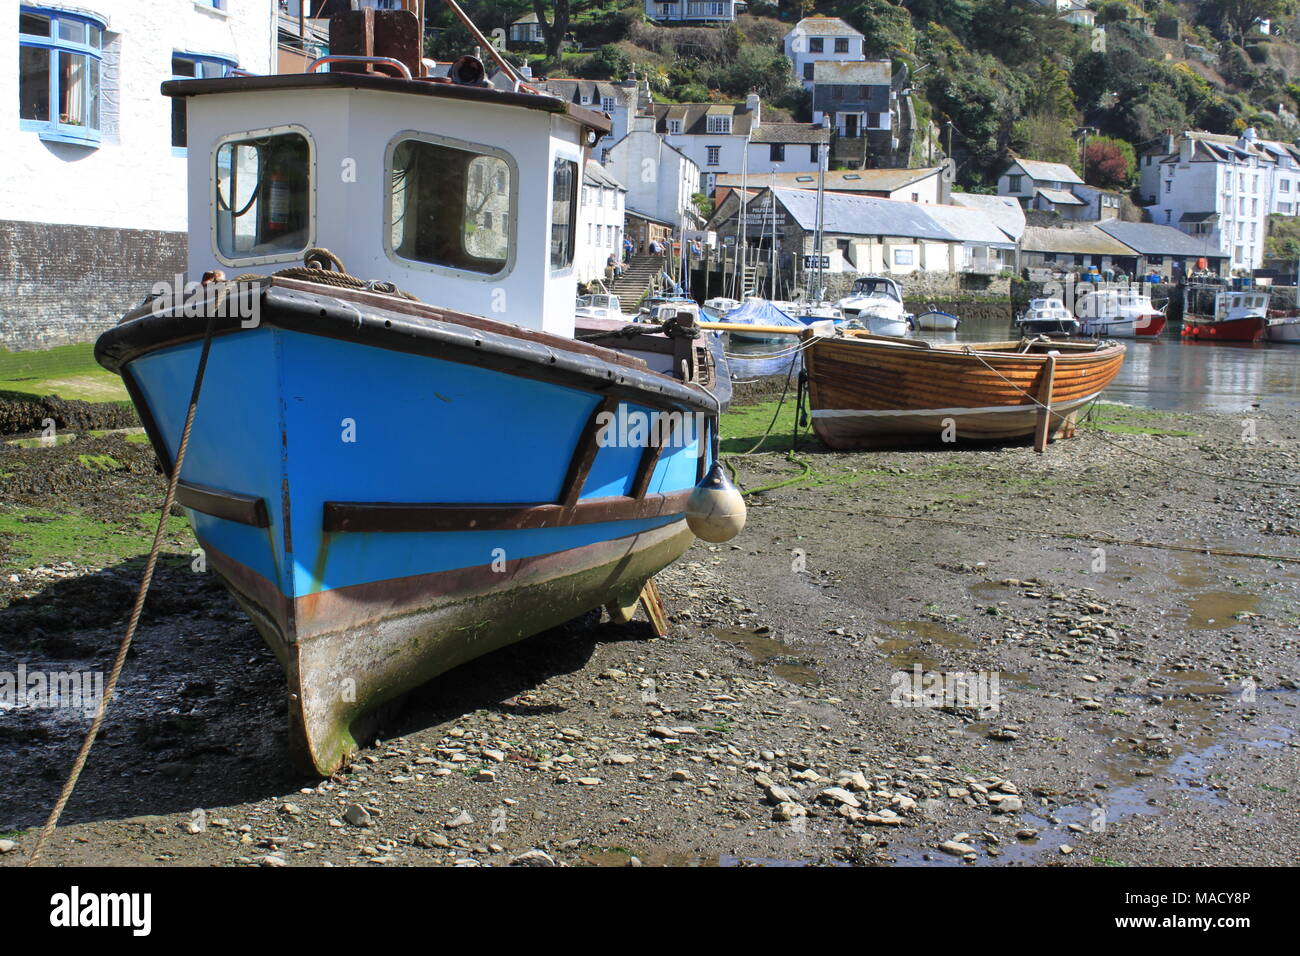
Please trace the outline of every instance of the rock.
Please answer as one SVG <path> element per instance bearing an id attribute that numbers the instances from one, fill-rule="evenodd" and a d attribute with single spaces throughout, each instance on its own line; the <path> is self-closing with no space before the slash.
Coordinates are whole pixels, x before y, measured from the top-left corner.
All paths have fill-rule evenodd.
<path id="1" fill-rule="evenodd" d="M 862 772 L 847 772 L 840 774 L 836 782 L 840 786 L 852 791 L 865 792 L 870 791 L 871 788 L 869 783 Z"/>
<path id="2" fill-rule="evenodd" d="M 790 794 L 780 787 L 773 784 L 765 787 L 765 796 L 771 803 L 778 804 L 785 802 L 794 802 Z"/>
<path id="3" fill-rule="evenodd" d="M 11 840 L 3 839 L 5 840 L 0 840 L 0 854 L 6 854 L 16 849 L 17 844 Z"/>
<path id="4" fill-rule="evenodd" d="M 986 736 L 990 739 L 998 741 L 1012 741 L 1018 739 L 1019 735 L 1014 729 L 1008 728 L 1002 728 L 990 731 Z"/>
<path id="5" fill-rule="evenodd" d="M 506 755 L 503 751 L 492 749 L 487 749 L 482 752 L 484 757 L 494 762 L 500 763 L 506 761 Z"/>
<path id="6" fill-rule="evenodd" d="M 775 808 L 773 814 L 773 818 L 779 821 L 788 822 L 798 817 L 807 817 L 807 810 L 798 804 L 791 802 L 780 802 Z"/>
<path id="7" fill-rule="evenodd" d="M 860 801 L 845 789 L 838 787 L 833 787 L 822 790 L 818 795 L 818 799 L 824 802 L 831 802 L 848 806 L 852 808 L 857 809 L 861 807 Z"/>
<path id="8" fill-rule="evenodd" d="M 957 856 L 963 856 L 972 855 L 976 852 L 973 846 L 953 840 L 948 840 L 938 845 L 938 849 L 950 855 Z"/>
<path id="9" fill-rule="evenodd" d="M 538 849 L 532 849 L 513 858 L 510 862 L 510 866 L 545 867 L 556 867 L 556 861 L 546 853 Z"/>
<path id="10" fill-rule="evenodd" d="M 481 769 L 474 775 L 474 780 L 477 782 L 494 782 L 496 779 L 496 775 L 493 771 L 485 769 Z"/>
<path id="11" fill-rule="evenodd" d="M 679 769 L 671 772 L 668 778 L 672 781 L 683 782 L 688 782 L 693 780 L 693 777 L 689 771 Z"/>
<path id="12" fill-rule="evenodd" d="M 281 808 L 281 812 L 287 815 L 299 815 L 302 811 L 298 805 L 291 803 L 284 803 Z"/>
<path id="13" fill-rule="evenodd" d="M 1015 813 L 1020 812 L 1023 808 L 1023 802 L 1019 797 L 1007 795 L 990 794 L 989 801 L 993 808 L 993 812 L 998 814 Z"/>
<path id="14" fill-rule="evenodd" d="M 269 854 L 261 860 L 261 865 L 268 867 L 282 867 L 286 865 L 286 861 L 281 856 L 274 854 Z"/>
<path id="15" fill-rule="evenodd" d="M 1025 840 L 1035 839 L 1038 835 L 1038 831 L 1036 829 L 1028 828 L 1023 828 L 1016 831 L 1015 835 L 1018 839 Z"/>
<path id="16" fill-rule="evenodd" d="M 1073 847 L 1067 844 L 1062 844 L 1059 848 L 1059 853 L 1066 855 L 1073 853 Z"/>
<path id="17" fill-rule="evenodd" d="M 613 753 L 608 755 L 604 759 L 604 763 L 616 765 L 624 765 L 633 763 L 637 760 L 635 756 L 624 754 Z"/>
<path id="18" fill-rule="evenodd" d="M 446 828 L 453 829 L 465 826 L 473 823 L 475 818 L 467 811 L 462 810 L 454 817 L 446 823 Z"/>
<path id="19" fill-rule="evenodd" d="M 602 783 L 601 779 L 596 777 L 580 777 L 575 781 L 582 786 L 592 787 L 601 785 Z"/>
<path id="20" fill-rule="evenodd" d="M 359 805 L 353 804 L 346 807 L 344 812 L 343 819 L 348 823 L 354 826 L 368 827 L 373 825 L 373 818 L 369 811 Z"/>

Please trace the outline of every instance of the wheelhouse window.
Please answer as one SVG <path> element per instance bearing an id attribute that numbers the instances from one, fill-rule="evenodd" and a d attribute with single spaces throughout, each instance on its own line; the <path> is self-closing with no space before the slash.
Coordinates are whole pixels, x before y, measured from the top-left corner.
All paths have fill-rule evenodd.
<path id="1" fill-rule="evenodd" d="M 301 133 L 287 132 L 222 143 L 217 149 L 214 194 L 217 250 L 228 259 L 279 257 L 299 252 L 307 247 L 311 208 L 310 169 L 310 147 Z"/>
<path id="2" fill-rule="evenodd" d="M 172 58 L 172 79 L 220 78 L 230 75 L 236 66 L 235 62 L 224 58 L 183 53 L 175 53 Z M 187 146 L 186 97 L 172 97 L 172 147 L 183 148 Z"/>
<path id="3" fill-rule="evenodd" d="M 100 85 L 104 24 L 90 17 L 48 8 L 21 6 L 19 10 L 19 75 L 20 127 L 41 132 L 43 138 L 75 142 L 94 143 L 100 139 Z"/>
<path id="4" fill-rule="evenodd" d="M 577 214 L 577 163 L 571 160 L 558 158 L 554 161 L 553 172 L 550 259 L 551 269 L 565 269 L 573 263 L 574 242 Z"/>
<path id="5" fill-rule="evenodd" d="M 390 240 L 392 252 L 403 259 L 484 274 L 498 274 L 506 268 L 512 248 L 510 231 L 513 171 L 506 159 L 469 148 L 409 138 L 394 147 L 389 174 L 390 192 Z"/>

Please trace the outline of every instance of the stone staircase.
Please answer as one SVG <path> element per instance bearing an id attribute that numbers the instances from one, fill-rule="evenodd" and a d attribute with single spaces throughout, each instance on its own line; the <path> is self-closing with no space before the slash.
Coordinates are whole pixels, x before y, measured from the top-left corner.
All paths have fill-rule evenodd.
<path id="1" fill-rule="evenodd" d="M 665 259 L 662 255 L 633 255 L 626 264 L 624 275 L 616 278 L 610 287 L 610 291 L 619 297 L 621 305 L 625 313 L 630 313 L 635 311 L 640 300 L 651 287 L 655 278 L 665 269 Z"/>

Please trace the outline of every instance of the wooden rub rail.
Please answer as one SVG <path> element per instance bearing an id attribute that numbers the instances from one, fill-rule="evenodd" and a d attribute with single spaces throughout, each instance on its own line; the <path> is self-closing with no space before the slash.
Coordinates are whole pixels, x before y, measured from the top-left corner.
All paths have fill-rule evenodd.
<path id="1" fill-rule="evenodd" d="M 495 531 L 532 529 L 630 520 L 682 514 L 690 491 L 684 490 L 667 494 L 654 494 L 639 498 L 613 496 L 581 500 L 570 506 L 553 503 L 485 504 L 325 502 L 323 530 L 330 533 Z"/>

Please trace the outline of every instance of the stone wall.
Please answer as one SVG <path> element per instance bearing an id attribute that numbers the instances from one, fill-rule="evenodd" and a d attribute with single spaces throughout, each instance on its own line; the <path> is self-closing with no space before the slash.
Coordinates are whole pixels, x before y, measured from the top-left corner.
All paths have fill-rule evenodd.
<path id="1" fill-rule="evenodd" d="M 931 301 L 1004 301 L 1009 297 L 1011 279 L 1002 277 L 962 273 L 918 273 L 895 276 L 902 288 L 907 302 L 925 304 Z M 829 273 L 824 276 L 828 299 L 834 301 L 849 294 L 854 280 L 861 276 L 854 273 Z"/>
<path id="2" fill-rule="evenodd" d="M 156 281 L 171 281 L 186 269 L 186 238 L 184 233 L 8 221 L 0 221 L 0 345 L 12 351 L 40 349 L 92 340 L 115 323 L 129 309 L 140 302 Z"/>

